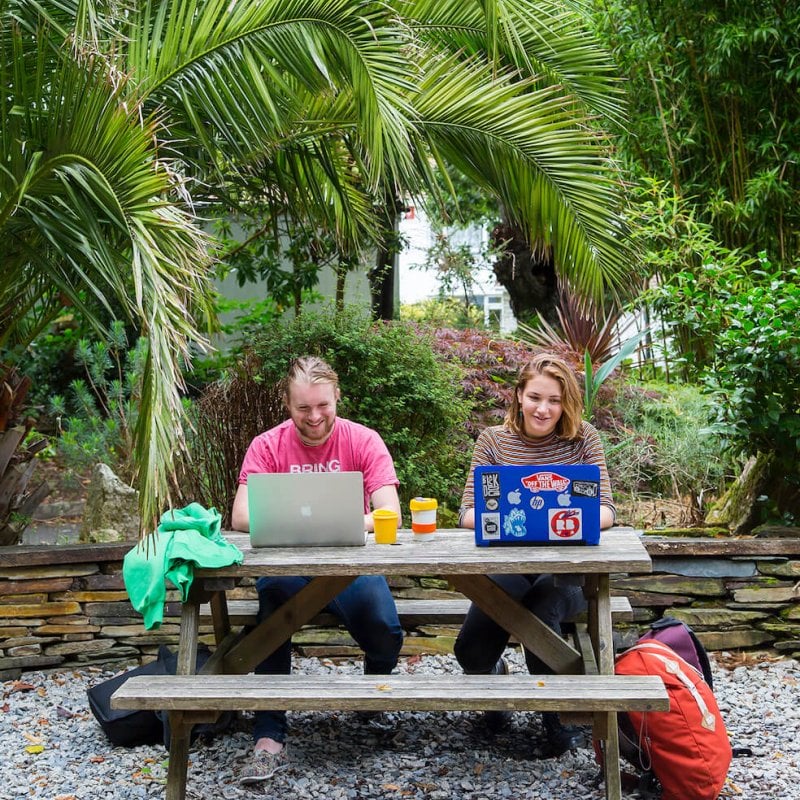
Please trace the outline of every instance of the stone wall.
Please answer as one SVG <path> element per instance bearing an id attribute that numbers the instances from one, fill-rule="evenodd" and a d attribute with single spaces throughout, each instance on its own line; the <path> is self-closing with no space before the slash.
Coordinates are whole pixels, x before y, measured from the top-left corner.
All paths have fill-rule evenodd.
<path id="1" fill-rule="evenodd" d="M 152 657 L 162 643 L 177 647 L 180 605 L 176 592 L 168 593 L 164 623 L 159 630 L 146 631 L 128 601 L 121 575 L 122 559 L 130 544 L 113 544 L 13 547 L 0 548 L 0 680 L 16 677 L 24 671 L 98 663 L 127 662 Z M 628 596 L 634 608 L 634 622 L 618 624 L 621 645 L 628 644 L 649 621 L 668 613 L 690 623 L 708 649 L 773 648 L 787 654 L 800 655 L 800 539 L 674 539 L 646 536 L 646 546 L 653 558 L 654 574 L 613 578 L 614 592 Z M 334 629 L 305 629 L 296 636 L 296 644 L 307 654 L 337 656 L 357 652 L 345 632 Z M 421 627 L 408 635 L 404 653 L 451 652 L 455 628 Z M 401 578 L 389 579 L 398 598 L 452 597 L 446 583 L 432 576 L 413 579 Z M 244 599 L 255 596 L 252 583 L 239 587 L 231 597 Z M 205 642 L 214 640 L 210 628 L 200 629 Z"/>

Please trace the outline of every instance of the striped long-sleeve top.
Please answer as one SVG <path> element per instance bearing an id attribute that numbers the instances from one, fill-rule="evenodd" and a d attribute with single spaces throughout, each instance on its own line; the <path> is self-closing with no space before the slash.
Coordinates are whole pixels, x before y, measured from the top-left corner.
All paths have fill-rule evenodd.
<path id="1" fill-rule="evenodd" d="M 474 507 L 474 468 L 479 465 L 594 464 L 599 466 L 601 475 L 600 490 L 601 505 L 610 507 L 616 519 L 616 510 L 613 503 L 609 478 L 602 443 L 596 429 L 589 422 L 582 421 L 576 440 L 564 439 L 554 433 L 540 439 L 531 439 L 519 435 L 502 425 L 489 427 L 482 431 L 475 444 L 469 471 L 461 502 L 460 515 L 462 519 L 466 510 Z"/>

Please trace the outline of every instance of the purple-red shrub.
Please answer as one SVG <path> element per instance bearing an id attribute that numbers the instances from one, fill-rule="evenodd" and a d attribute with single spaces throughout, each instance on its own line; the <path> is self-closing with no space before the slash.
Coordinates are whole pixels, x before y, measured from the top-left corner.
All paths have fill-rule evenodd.
<path id="1" fill-rule="evenodd" d="M 463 372 L 461 383 L 463 395 L 473 403 L 473 414 L 467 425 L 467 429 L 473 440 L 487 426 L 501 423 L 511 398 L 511 393 L 519 370 L 538 350 L 523 342 L 493 336 L 492 332 L 478 329 L 437 328 L 433 334 L 436 351 L 447 360 L 459 364 Z"/>

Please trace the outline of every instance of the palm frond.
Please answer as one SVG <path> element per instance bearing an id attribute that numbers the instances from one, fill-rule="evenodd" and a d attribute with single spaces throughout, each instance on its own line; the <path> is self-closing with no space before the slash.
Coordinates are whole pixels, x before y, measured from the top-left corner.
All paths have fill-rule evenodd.
<path id="1" fill-rule="evenodd" d="M 616 73 L 611 56 L 605 51 L 587 23 L 588 14 L 582 11 L 581 3 L 558 0 L 432 0 L 404 0 L 401 9 L 417 35 L 424 40 L 433 42 L 437 50 L 471 59 L 481 55 L 499 71 L 516 70 L 522 79 L 533 79 L 536 88 L 549 86 L 559 93 L 564 101 L 618 123 L 624 120 L 622 84 Z"/>
<path id="2" fill-rule="evenodd" d="M 137 14 L 131 14 L 127 37 L 126 67 L 148 107 L 163 106 L 170 108 L 171 145 L 178 149 L 183 136 L 204 144 L 214 158 L 227 158 L 229 162 L 245 162 L 268 141 L 280 140 L 288 119 L 296 118 L 301 110 L 286 75 L 303 84 L 307 94 L 334 94 L 344 88 L 354 94 L 354 121 L 365 150 L 366 180 L 373 189 L 379 184 L 385 165 L 402 175 L 411 174 L 407 131 L 414 112 L 405 97 L 411 85 L 405 76 L 409 66 L 404 54 L 405 28 L 384 4 L 341 0 L 242 0 L 234 5 L 218 0 L 198 4 L 192 0 L 143 2 Z"/>
<path id="3" fill-rule="evenodd" d="M 26 307 L 55 314 L 66 300 L 99 326 L 97 307 L 122 309 L 149 339 L 151 352 L 145 383 L 148 389 L 135 436 L 145 458 L 139 465 L 143 524 L 152 525 L 168 492 L 168 476 L 173 453 L 180 444 L 180 359 L 189 360 L 189 342 L 203 342 L 202 330 L 212 328 L 213 312 L 208 274 L 209 239 L 169 198 L 176 193 L 172 178 L 156 158 L 155 122 L 142 123 L 136 103 L 127 103 L 127 87 L 118 73 L 110 72 L 106 61 L 91 54 L 82 58 L 64 48 L 54 62 L 49 40 L 33 41 L 21 26 L 0 36 L 0 62 L 5 91 L 0 99 L 0 113 L 13 122 L 1 135 L 0 236 L 5 243 L 4 274 L 0 304 L 4 328 L 0 340 L 19 334 Z M 22 54 L 27 70 L 13 70 L 8 54 Z M 8 311 L 16 299 L 25 304 Z M 46 36 L 41 28 L 33 36 Z"/>
<path id="4" fill-rule="evenodd" d="M 515 81 L 509 76 L 492 75 L 490 68 L 478 60 L 464 63 L 453 56 L 425 66 L 425 78 L 414 101 L 420 117 L 420 126 L 435 151 L 501 200 L 510 219 L 523 227 L 530 240 L 553 249 L 560 274 L 586 296 L 600 298 L 605 288 L 619 286 L 627 267 L 625 249 L 622 243 L 623 228 L 616 211 L 621 203 L 615 173 L 589 129 L 585 118 L 563 104 L 552 89 L 529 90 L 525 82 Z"/>

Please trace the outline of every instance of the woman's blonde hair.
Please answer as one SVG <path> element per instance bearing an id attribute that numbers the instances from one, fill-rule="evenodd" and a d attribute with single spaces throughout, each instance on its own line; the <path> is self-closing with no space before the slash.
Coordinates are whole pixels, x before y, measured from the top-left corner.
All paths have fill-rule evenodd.
<path id="1" fill-rule="evenodd" d="M 581 427 L 583 407 L 583 400 L 580 388 L 573 369 L 561 358 L 552 354 L 543 353 L 534 357 L 522 367 L 515 386 L 511 403 L 505 415 L 504 426 L 519 435 L 524 435 L 519 394 L 524 388 L 529 380 L 540 375 L 544 375 L 557 381 L 561 387 L 562 413 L 555 430 L 556 434 L 565 439 L 577 439 Z"/>
<path id="2" fill-rule="evenodd" d="M 338 375 L 328 363 L 316 356 L 304 356 L 293 359 L 286 375 L 282 381 L 282 395 L 285 403 L 288 404 L 290 387 L 292 382 L 312 384 L 327 383 L 333 384 L 335 390 L 338 390 Z"/>

